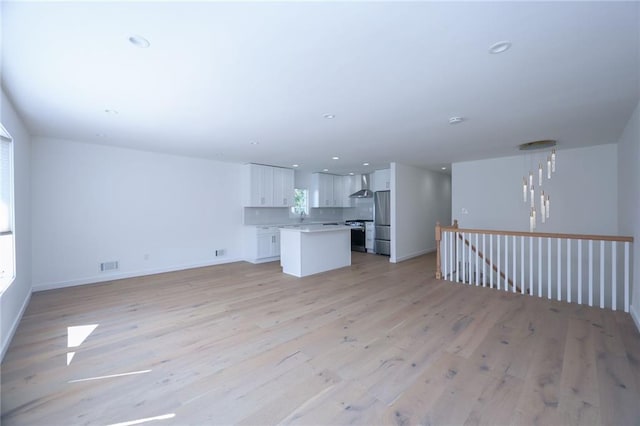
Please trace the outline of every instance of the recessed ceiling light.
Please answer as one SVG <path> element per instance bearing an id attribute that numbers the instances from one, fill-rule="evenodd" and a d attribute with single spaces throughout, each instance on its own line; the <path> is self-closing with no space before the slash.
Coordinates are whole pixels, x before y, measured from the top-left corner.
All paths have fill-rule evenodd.
<path id="1" fill-rule="evenodd" d="M 119 114 L 118 113 L 118 111 L 113 109 L 105 109 L 104 112 L 108 114 L 115 115 Z"/>
<path id="2" fill-rule="evenodd" d="M 461 117 L 450 117 L 449 120 L 449 124 L 457 124 L 461 123 L 464 119 Z"/>
<path id="3" fill-rule="evenodd" d="M 448 168 L 444 167 L 441 167 L 442 170 L 446 170 Z"/>
<path id="4" fill-rule="evenodd" d="M 490 46 L 489 51 L 490 54 L 497 54 L 502 53 L 509 49 L 511 46 L 511 42 L 507 41 L 499 41 Z"/>
<path id="5" fill-rule="evenodd" d="M 335 117 L 335 115 L 333 114 L 327 113 L 322 116 L 326 119 L 334 119 Z"/>
<path id="6" fill-rule="evenodd" d="M 352 176 L 355 174 L 352 172 L 350 172 L 349 175 Z"/>
<path id="7" fill-rule="evenodd" d="M 257 145 L 260 143 L 256 141 L 250 141 L 250 144 L 253 145 Z"/>
<path id="8" fill-rule="evenodd" d="M 326 168 L 322 170 L 325 172 L 328 172 L 330 170 Z"/>
<path id="9" fill-rule="evenodd" d="M 300 166 L 298 164 L 294 164 L 293 163 L 292 167 L 296 168 Z"/>
<path id="10" fill-rule="evenodd" d="M 339 160 L 339 157 L 337 156 L 333 156 L 332 159 L 335 160 Z"/>
<path id="11" fill-rule="evenodd" d="M 369 166 L 369 164 L 370 163 L 367 162 L 363 163 L 363 166 Z"/>
<path id="12" fill-rule="evenodd" d="M 150 46 L 150 42 L 146 39 L 143 37 L 138 35 L 134 35 L 129 37 L 129 42 L 133 45 L 139 48 L 147 48 Z"/>

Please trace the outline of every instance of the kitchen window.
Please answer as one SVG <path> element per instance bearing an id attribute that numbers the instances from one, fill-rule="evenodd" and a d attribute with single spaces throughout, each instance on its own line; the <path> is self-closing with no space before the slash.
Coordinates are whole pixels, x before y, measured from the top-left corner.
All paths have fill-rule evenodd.
<path id="1" fill-rule="evenodd" d="M 299 189 L 295 188 L 294 191 L 294 204 L 291 208 L 291 212 L 295 215 L 300 216 L 305 216 L 309 214 L 308 189 Z"/>
<path id="2" fill-rule="evenodd" d="M 14 225 L 13 174 L 13 140 L 2 124 L 0 122 L 0 295 L 10 285 L 15 276 L 15 262 Z"/>

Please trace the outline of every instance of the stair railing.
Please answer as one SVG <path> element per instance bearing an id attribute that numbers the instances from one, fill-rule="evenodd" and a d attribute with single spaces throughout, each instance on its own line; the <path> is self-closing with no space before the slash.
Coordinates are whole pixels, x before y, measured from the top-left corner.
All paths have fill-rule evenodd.
<path id="1" fill-rule="evenodd" d="M 625 312 L 629 312 L 631 268 L 630 258 L 634 237 L 549 233 L 539 233 L 470 229 L 461 229 L 455 220 L 453 225 L 447 227 L 436 224 L 437 251 L 436 278 L 445 280 L 552 299 L 562 300 L 617 310 L 619 299 Z"/>

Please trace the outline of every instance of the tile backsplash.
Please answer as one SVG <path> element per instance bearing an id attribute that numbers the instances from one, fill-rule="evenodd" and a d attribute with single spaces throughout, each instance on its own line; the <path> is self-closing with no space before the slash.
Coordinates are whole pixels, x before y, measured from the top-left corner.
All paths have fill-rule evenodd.
<path id="1" fill-rule="evenodd" d="M 341 222 L 345 220 L 358 219 L 373 219 L 373 199 L 356 199 L 356 207 L 350 208 L 311 208 L 309 215 L 305 217 L 304 222 L 325 222 L 332 221 Z M 275 208 L 245 207 L 243 210 L 243 224 L 248 225 L 256 225 L 279 224 L 291 223 L 299 221 L 299 216 L 291 213 L 289 208 Z"/>

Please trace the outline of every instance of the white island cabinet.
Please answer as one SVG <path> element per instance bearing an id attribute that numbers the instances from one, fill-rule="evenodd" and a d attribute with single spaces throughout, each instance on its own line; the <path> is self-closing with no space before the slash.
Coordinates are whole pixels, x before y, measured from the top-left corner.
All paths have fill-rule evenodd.
<path id="1" fill-rule="evenodd" d="M 351 265 L 351 228 L 343 225 L 308 225 L 310 226 L 284 227 L 280 229 L 280 249 L 281 263 L 284 273 L 298 277 L 302 277 Z"/>

